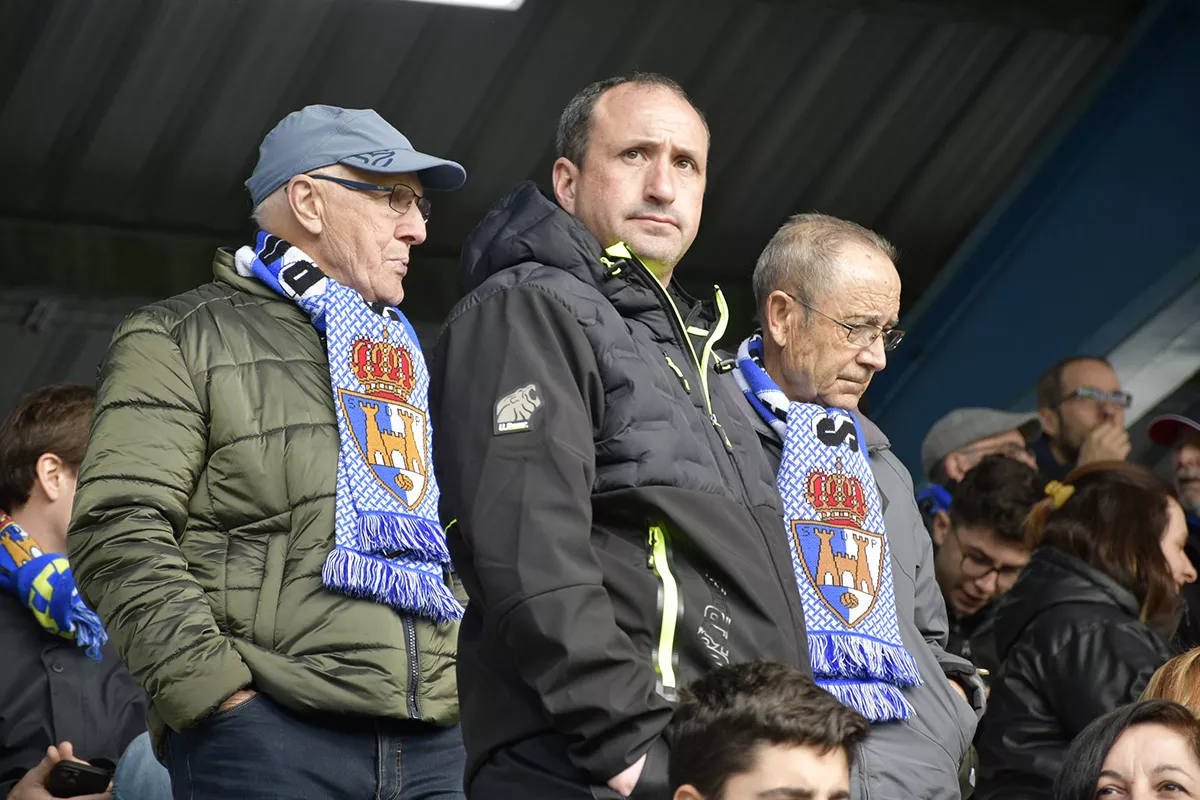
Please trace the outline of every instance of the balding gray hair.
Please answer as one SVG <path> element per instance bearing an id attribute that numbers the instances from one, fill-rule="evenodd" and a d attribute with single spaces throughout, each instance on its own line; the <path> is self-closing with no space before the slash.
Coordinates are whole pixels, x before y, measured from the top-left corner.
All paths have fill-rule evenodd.
<path id="1" fill-rule="evenodd" d="M 766 301 L 772 291 L 779 290 L 794 294 L 806 303 L 813 304 L 836 286 L 836 261 L 844 246 L 854 244 L 878 250 L 894 262 L 897 257 L 896 248 L 884 237 L 856 223 L 819 213 L 805 213 L 792 216 L 777 231 L 759 256 L 753 275 L 753 288 L 759 317 L 764 317 Z"/>

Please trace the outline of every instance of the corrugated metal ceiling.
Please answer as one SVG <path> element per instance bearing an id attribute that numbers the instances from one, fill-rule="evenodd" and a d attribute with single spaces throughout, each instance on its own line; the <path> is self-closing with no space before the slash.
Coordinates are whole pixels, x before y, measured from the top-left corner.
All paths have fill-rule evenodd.
<path id="1" fill-rule="evenodd" d="M 683 273 L 725 278 L 748 276 L 756 254 L 784 217 L 812 208 L 874 226 L 901 246 L 906 306 L 912 302 L 1025 162 L 1032 148 L 1077 96 L 1121 31 L 1075 32 L 908 6 L 859 8 L 845 3 L 748 0 L 530 0 L 516 13 L 501 13 L 386 0 L 138 0 L 0 2 L 0 214 L 19 219 L 64 221 L 203 234 L 237 241 L 249 230 L 243 180 L 252 168 L 261 136 L 284 114 L 309 102 L 376 108 L 422 148 L 460 160 L 471 175 L 466 190 L 438 200 L 429 240 L 417 254 L 449 258 L 491 204 L 517 180 L 548 178 L 557 114 L 572 94 L 591 80 L 636 68 L 663 72 L 681 81 L 709 117 L 714 139 L 705 220 Z"/>

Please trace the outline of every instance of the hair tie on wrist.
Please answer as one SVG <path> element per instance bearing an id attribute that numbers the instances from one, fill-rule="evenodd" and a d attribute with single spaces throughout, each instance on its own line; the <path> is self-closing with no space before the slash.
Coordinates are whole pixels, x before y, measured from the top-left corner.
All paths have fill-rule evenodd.
<path id="1" fill-rule="evenodd" d="M 1076 488 L 1072 485 L 1064 484 L 1056 480 L 1048 482 L 1044 490 L 1046 495 L 1052 498 L 1053 510 L 1061 509 L 1074 493 Z"/>

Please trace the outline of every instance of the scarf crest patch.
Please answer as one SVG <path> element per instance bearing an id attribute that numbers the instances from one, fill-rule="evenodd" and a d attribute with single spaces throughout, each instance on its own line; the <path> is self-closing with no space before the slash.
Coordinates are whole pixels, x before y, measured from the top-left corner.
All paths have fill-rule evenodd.
<path id="1" fill-rule="evenodd" d="M 428 410 L 429 374 L 414 330 L 399 309 L 367 303 L 359 294 L 323 274 L 305 253 L 280 238 L 260 231 L 254 248 L 242 247 L 235 256 L 239 273 L 259 279 L 303 308 L 325 340 L 340 443 L 335 500 L 335 545 L 324 563 L 323 582 L 332 590 L 385 603 L 399 611 L 420 615 L 440 624 L 461 618 L 463 610 L 445 581 L 451 562 L 438 516 L 439 493 L 432 467 L 432 435 Z"/>
<path id="2" fill-rule="evenodd" d="M 868 458 L 865 439 L 857 419 L 847 410 L 789 401 L 762 367 L 762 338 L 757 334 L 741 344 L 734 374 L 748 401 L 785 443 L 777 480 L 795 575 L 802 600 L 812 666 L 817 683 L 874 722 L 905 719 L 913 712 L 901 689 L 922 684 L 918 668 L 902 642 L 896 610 L 889 549 L 881 503 Z"/>

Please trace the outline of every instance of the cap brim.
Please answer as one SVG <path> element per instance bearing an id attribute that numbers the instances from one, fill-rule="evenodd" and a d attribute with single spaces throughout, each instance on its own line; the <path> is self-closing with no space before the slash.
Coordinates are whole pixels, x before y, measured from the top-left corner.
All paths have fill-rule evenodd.
<path id="1" fill-rule="evenodd" d="M 459 163 L 409 150 L 394 150 L 389 153 L 385 151 L 376 151 L 369 154 L 352 156 L 342 159 L 338 163 L 361 170 L 383 174 L 417 173 L 424 188 L 436 191 L 452 191 L 460 188 L 466 183 L 466 171 Z"/>
<path id="2" fill-rule="evenodd" d="M 1147 432 L 1150 439 L 1157 444 L 1165 446 L 1170 446 L 1174 444 L 1182 428 L 1188 427 L 1200 433 L 1200 423 L 1189 418 L 1179 415 L 1169 414 L 1160 416 L 1153 420 L 1148 427 Z"/>

